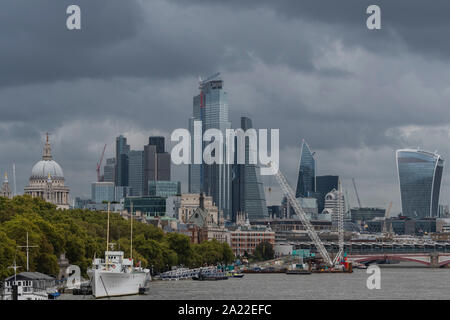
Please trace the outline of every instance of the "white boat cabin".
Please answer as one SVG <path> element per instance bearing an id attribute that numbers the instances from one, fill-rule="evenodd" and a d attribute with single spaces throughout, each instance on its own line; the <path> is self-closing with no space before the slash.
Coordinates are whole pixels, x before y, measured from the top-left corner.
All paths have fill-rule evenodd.
<path id="1" fill-rule="evenodd" d="M 9 277 L 4 281 L 3 292 L 3 300 L 12 300 L 15 298 L 18 300 L 49 300 L 49 294 L 56 292 L 56 278 L 37 272 L 22 272 L 20 273 Z M 17 286 L 17 296 L 14 295 L 14 286 Z"/>

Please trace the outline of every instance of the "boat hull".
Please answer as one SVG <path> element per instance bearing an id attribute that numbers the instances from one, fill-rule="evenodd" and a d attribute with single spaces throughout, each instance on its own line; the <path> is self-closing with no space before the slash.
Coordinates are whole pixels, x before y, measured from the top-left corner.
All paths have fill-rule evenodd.
<path id="1" fill-rule="evenodd" d="M 133 295 L 139 294 L 141 289 L 145 287 L 148 281 L 150 281 L 150 276 L 149 272 L 140 272 L 125 273 L 94 270 L 89 273 L 91 281 L 92 291 L 92 295 L 96 298 L 112 297 L 116 296 Z"/>

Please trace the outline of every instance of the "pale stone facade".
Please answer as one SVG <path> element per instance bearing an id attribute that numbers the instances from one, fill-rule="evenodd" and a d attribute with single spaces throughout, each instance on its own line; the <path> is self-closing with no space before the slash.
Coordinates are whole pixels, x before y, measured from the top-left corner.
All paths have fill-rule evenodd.
<path id="1" fill-rule="evenodd" d="M 1 197 L 12 198 L 12 193 L 10 188 L 9 185 L 7 173 L 5 173 L 4 180 L 4 181 L 0 190 L 0 195 Z"/>
<path id="2" fill-rule="evenodd" d="M 57 162 L 53 160 L 51 153 L 51 149 L 48 136 L 48 133 L 42 159 L 34 165 L 28 186 L 24 188 L 24 193 L 33 197 L 40 197 L 46 201 L 56 205 L 60 209 L 69 209 L 69 187 L 65 186 L 65 181 L 63 171 Z"/>

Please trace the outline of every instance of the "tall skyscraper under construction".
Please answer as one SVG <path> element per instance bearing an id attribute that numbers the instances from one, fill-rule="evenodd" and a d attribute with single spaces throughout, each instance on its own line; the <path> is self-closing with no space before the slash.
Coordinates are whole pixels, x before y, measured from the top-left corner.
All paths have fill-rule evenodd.
<path id="1" fill-rule="evenodd" d="M 223 89 L 223 82 L 219 77 L 219 73 L 205 80 L 199 82 L 199 87 L 200 93 L 193 98 L 193 115 L 189 121 L 189 126 L 191 134 L 191 146 L 192 150 L 191 155 L 191 163 L 193 163 L 194 157 L 194 140 L 203 138 L 194 136 L 194 121 L 202 121 L 202 132 L 212 128 L 220 130 L 225 138 L 225 130 L 231 128 L 231 122 L 229 121 L 227 97 L 227 93 Z M 203 164 L 189 164 L 189 193 L 198 193 L 203 192 L 208 195 L 212 196 L 214 203 L 219 209 L 223 211 L 225 218 L 231 219 L 231 165 L 225 164 Z M 207 143 L 202 142 L 202 153 Z M 225 147 L 223 143 L 223 155 L 225 155 Z"/>

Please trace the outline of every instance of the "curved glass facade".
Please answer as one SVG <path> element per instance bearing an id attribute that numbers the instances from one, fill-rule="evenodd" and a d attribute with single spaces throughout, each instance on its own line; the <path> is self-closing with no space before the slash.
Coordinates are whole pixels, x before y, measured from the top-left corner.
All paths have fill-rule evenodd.
<path id="1" fill-rule="evenodd" d="M 315 171 L 316 169 L 315 164 L 315 160 L 313 154 L 310 149 L 309 145 L 303 140 L 301 149 L 301 153 L 299 169 L 297 185 L 296 192 L 296 197 L 309 197 L 315 190 Z"/>
<path id="2" fill-rule="evenodd" d="M 414 150 L 397 150 L 396 154 L 399 178 L 402 207 L 402 215 L 413 218 L 436 217 L 438 210 L 439 196 L 442 176 L 444 163 L 444 159 L 440 155 L 424 151 Z"/>

